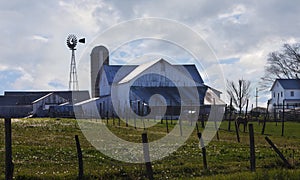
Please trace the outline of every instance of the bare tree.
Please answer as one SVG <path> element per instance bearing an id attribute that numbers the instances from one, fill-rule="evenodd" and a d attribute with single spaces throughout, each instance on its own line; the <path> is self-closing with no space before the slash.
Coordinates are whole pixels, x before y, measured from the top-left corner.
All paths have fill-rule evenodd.
<path id="1" fill-rule="evenodd" d="M 276 51 L 269 53 L 267 61 L 267 65 L 265 67 L 265 73 L 260 82 L 260 86 L 262 89 L 266 89 L 270 88 L 273 83 L 276 79 L 283 79 L 281 78 L 291 79 L 298 78 L 298 75 L 300 75 L 300 67 L 299 69 L 300 61 L 300 43 L 289 45 L 291 44 L 284 44 L 281 50 L 280 51 Z"/>
<path id="2" fill-rule="evenodd" d="M 239 109 L 239 113 L 241 114 L 242 110 L 250 96 L 250 90 L 251 82 L 247 80 L 240 79 L 237 84 L 233 81 L 231 81 L 227 80 L 227 89 L 226 91 L 229 97 L 232 98 L 232 101 L 235 106 Z"/>

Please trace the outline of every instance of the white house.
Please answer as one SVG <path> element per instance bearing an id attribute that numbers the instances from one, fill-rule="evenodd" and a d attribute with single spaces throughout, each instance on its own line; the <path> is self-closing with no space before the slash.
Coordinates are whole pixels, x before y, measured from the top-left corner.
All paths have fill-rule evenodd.
<path id="1" fill-rule="evenodd" d="M 271 93 L 270 106 L 272 110 L 273 108 L 273 107 L 277 105 L 281 105 L 285 104 L 286 105 L 285 108 L 291 108 L 300 107 L 300 79 L 276 79 L 271 88 Z"/>

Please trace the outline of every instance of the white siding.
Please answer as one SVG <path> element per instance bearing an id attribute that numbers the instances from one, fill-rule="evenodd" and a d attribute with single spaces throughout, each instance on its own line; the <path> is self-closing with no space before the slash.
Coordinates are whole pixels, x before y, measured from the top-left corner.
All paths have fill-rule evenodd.
<path id="1" fill-rule="evenodd" d="M 293 90 L 291 89 L 287 90 L 285 90 L 285 95 L 286 99 L 300 99 L 300 90 L 294 89 Z M 291 90 L 292 91 L 294 92 L 294 96 L 292 98 L 291 94 Z"/>
<path id="2" fill-rule="evenodd" d="M 279 104 L 277 103 L 282 104 L 284 99 L 285 99 L 285 91 L 278 81 L 277 81 L 274 86 L 271 92 L 272 92 L 271 96 L 272 94 L 270 105 L 277 104 L 275 105 Z M 274 98 L 274 94 L 275 92 L 275 96 Z M 281 95 L 282 92 L 282 97 Z"/>

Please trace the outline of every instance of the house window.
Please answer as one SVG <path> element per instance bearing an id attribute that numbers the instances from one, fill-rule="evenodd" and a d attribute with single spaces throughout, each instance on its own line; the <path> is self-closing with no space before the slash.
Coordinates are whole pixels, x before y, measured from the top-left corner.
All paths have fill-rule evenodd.
<path id="1" fill-rule="evenodd" d="M 273 95 L 275 99 L 275 91 L 273 94 Z"/>
<path id="2" fill-rule="evenodd" d="M 290 94 L 291 97 L 294 97 L 294 91 L 291 91 Z"/>
<path id="3" fill-rule="evenodd" d="M 281 97 L 283 97 L 283 92 L 281 92 Z"/>

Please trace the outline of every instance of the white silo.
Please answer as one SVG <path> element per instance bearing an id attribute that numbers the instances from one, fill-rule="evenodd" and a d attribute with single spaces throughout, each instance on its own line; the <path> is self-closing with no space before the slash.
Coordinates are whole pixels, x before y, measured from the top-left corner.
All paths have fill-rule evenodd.
<path id="1" fill-rule="evenodd" d="M 99 79 L 100 81 L 99 76 L 103 70 L 103 65 L 109 65 L 109 52 L 107 48 L 103 46 L 97 46 L 95 47 L 94 47 L 91 53 L 91 95 L 94 99 L 94 97 L 98 97 L 100 96 Z"/>

